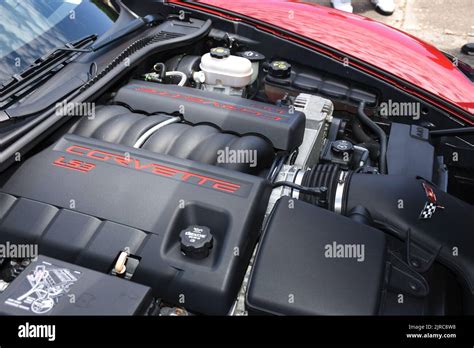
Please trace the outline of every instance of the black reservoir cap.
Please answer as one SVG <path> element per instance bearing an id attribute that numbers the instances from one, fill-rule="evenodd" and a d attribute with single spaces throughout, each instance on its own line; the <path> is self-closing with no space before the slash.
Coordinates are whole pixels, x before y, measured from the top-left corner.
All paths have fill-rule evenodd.
<path id="1" fill-rule="evenodd" d="M 226 58 L 230 56 L 230 50 L 227 48 L 221 47 L 211 48 L 210 53 L 211 57 L 215 58 L 220 59 Z"/>
<path id="2" fill-rule="evenodd" d="M 208 256 L 213 244 L 213 237 L 208 227 L 204 226 L 195 225 L 191 225 L 185 229 L 180 232 L 181 251 L 187 256 L 191 258 L 198 259 L 202 259 Z"/>
<path id="3" fill-rule="evenodd" d="M 269 75 L 275 78 L 289 78 L 291 74 L 291 64 L 285 61 L 281 61 L 280 60 L 276 61 L 272 61 L 268 68 Z"/>

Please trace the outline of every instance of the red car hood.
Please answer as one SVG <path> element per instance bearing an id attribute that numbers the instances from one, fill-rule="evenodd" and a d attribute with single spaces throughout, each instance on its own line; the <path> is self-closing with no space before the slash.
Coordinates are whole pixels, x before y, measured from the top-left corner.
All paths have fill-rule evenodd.
<path id="1" fill-rule="evenodd" d="M 451 103 L 474 116 L 474 84 L 460 71 L 436 48 L 410 35 L 389 26 L 361 16 L 346 13 L 327 7 L 295 1 L 273 0 L 202 0 L 197 2 L 187 3 L 187 6 L 199 6 L 200 3 L 222 9 L 282 28 L 335 49 L 356 58 L 393 75 Z M 472 118 L 467 119 L 463 117 L 467 122 L 472 123 Z"/>

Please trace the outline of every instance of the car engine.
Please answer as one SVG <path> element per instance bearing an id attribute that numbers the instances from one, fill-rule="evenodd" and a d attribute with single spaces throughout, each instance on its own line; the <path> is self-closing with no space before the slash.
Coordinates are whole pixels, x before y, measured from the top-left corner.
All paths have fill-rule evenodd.
<path id="1" fill-rule="evenodd" d="M 380 97 L 370 87 L 347 84 L 342 80 L 312 73 L 294 61 L 280 57 L 267 58 L 265 53 L 212 39 L 200 52 L 180 52 L 149 58 L 128 78 L 108 89 L 96 100 L 93 116 L 74 117 L 44 145 L 2 179 L 0 191 L 0 242 L 37 243 L 43 259 L 29 261 L 2 259 L 0 271 L 1 298 L 14 298 L 25 275 L 42 261 L 87 275 L 118 277 L 123 283 L 105 282 L 98 299 L 119 288 L 136 285 L 139 305 L 124 306 L 124 314 L 183 315 L 245 315 L 250 314 L 299 315 L 352 315 L 448 313 L 461 297 L 467 312 L 472 306 L 474 287 L 474 248 L 472 228 L 465 217 L 473 213 L 472 206 L 446 192 L 446 173 L 441 171 L 426 127 L 394 122 L 374 122 L 371 117 Z M 0 313 L 23 314 L 18 302 L 1 303 Z M 78 313 L 63 305 L 46 306 L 48 315 Z M 455 279 L 453 288 L 447 286 L 446 279 Z M 462 244 L 463 253 L 453 252 Z M 110 313 L 106 307 L 97 314 Z M 396 305 L 402 295 L 404 305 Z M 408 145 L 418 151 L 406 151 Z"/>

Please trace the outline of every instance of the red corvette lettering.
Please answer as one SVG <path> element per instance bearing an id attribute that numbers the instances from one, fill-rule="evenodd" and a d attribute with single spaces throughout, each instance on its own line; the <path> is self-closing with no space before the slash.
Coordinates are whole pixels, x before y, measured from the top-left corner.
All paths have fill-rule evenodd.
<path id="1" fill-rule="evenodd" d="M 206 105 L 211 105 L 214 107 L 228 110 L 232 110 L 244 113 L 263 118 L 270 119 L 274 121 L 281 121 L 285 119 L 280 116 L 262 112 L 257 110 L 253 110 L 245 107 L 240 107 L 236 105 L 230 104 L 224 104 L 217 101 L 208 100 L 197 97 L 179 94 L 180 93 L 170 93 L 166 91 L 161 91 L 153 88 L 135 87 L 134 90 L 141 92 L 158 95 L 171 98 L 178 99 L 182 99 L 191 102 Z M 259 108 L 265 111 L 282 114 L 284 112 L 281 110 L 275 111 L 275 109 L 267 108 Z M 256 108 L 258 107 L 252 106 Z"/>
<path id="2" fill-rule="evenodd" d="M 72 146 L 65 150 L 67 151 L 67 152 L 80 155 L 84 155 L 84 151 L 86 151 L 85 152 L 89 151 L 89 149 L 85 147 L 75 145 L 73 146 Z M 85 150 L 83 151 L 82 152 L 78 150 Z"/>
<path id="3" fill-rule="evenodd" d="M 201 103 L 205 103 L 205 100 L 201 98 L 189 96 L 185 98 L 187 100 L 192 102 Z"/>
<path id="4" fill-rule="evenodd" d="M 258 109 L 262 109 L 273 113 L 283 114 L 285 113 L 284 110 L 275 108 L 271 106 L 263 105 L 253 104 L 255 105 L 250 105 L 253 107 Z"/>
<path id="5" fill-rule="evenodd" d="M 124 165 L 128 165 L 131 161 L 131 159 L 124 156 L 122 156 L 114 155 L 114 160 L 119 164 Z"/>
<path id="6" fill-rule="evenodd" d="M 229 183 L 227 182 L 220 181 L 218 182 L 217 182 L 212 186 L 216 189 L 223 191 L 229 192 L 231 193 L 237 191 L 240 187 L 240 185 L 236 184 Z"/>
<path id="7" fill-rule="evenodd" d="M 228 110 L 232 110 L 234 111 L 239 109 L 234 105 L 228 104 L 227 104 L 222 104 L 222 108 Z"/>
<path id="8" fill-rule="evenodd" d="M 88 152 L 87 156 L 91 158 L 103 161 L 107 161 L 108 160 L 112 157 L 114 157 L 114 156 L 102 151 L 95 150 Z M 102 155 L 104 156 L 101 156 Z"/>
<path id="9" fill-rule="evenodd" d="M 207 183 L 209 187 L 219 191 L 233 193 L 238 191 L 241 187 L 241 185 L 192 172 L 187 171 L 155 163 L 142 163 L 140 159 L 130 158 L 120 155 L 76 145 L 71 145 L 65 151 L 72 154 L 97 160 L 107 162 L 112 162 L 122 166 L 141 171 L 146 171 L 161 176 L 178 179 L 178 180 L 191 183 L 196 185 L 203 186 Z M 53 165 L 72 170 L 83 172 L 88 172 L 95 168 L 95 164 L 74 159 L 66 161 L 64 156 L 62 156 L 54 161 Z"/>
<path id="10" fill-rule="evenodd" d="M 155 174 L 161 175 L 163 176 L 172 177 L 180 173 L 180 171 L 176 169 L 167 167 L 161 165 L 153 164 L 153 168 L 152 172 Z"/>

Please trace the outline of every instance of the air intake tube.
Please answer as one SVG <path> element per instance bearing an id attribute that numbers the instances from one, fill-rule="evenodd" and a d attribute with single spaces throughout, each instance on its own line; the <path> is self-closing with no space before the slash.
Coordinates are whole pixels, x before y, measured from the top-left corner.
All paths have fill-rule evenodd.
<path id="1" fill-rule="evenodd" d="M 468 289 L 474 295 L 474 232 L 471 219 L 474 215 L 474 207 L 438 189 L 432 184 L 420 178 L 412 178 L 404 176 L 382 175 L 373 175 L 352 173 L 344 183 L 344 189 L 341 197 L 342 205 L 341 214 L 348 215 L 356 206 L 363 206 L 369 211 L 375 226 L 395 235 L 409 244 L 423 249 L 434 259 L 448 267 L 461 278 L 465 280 Z"/>

